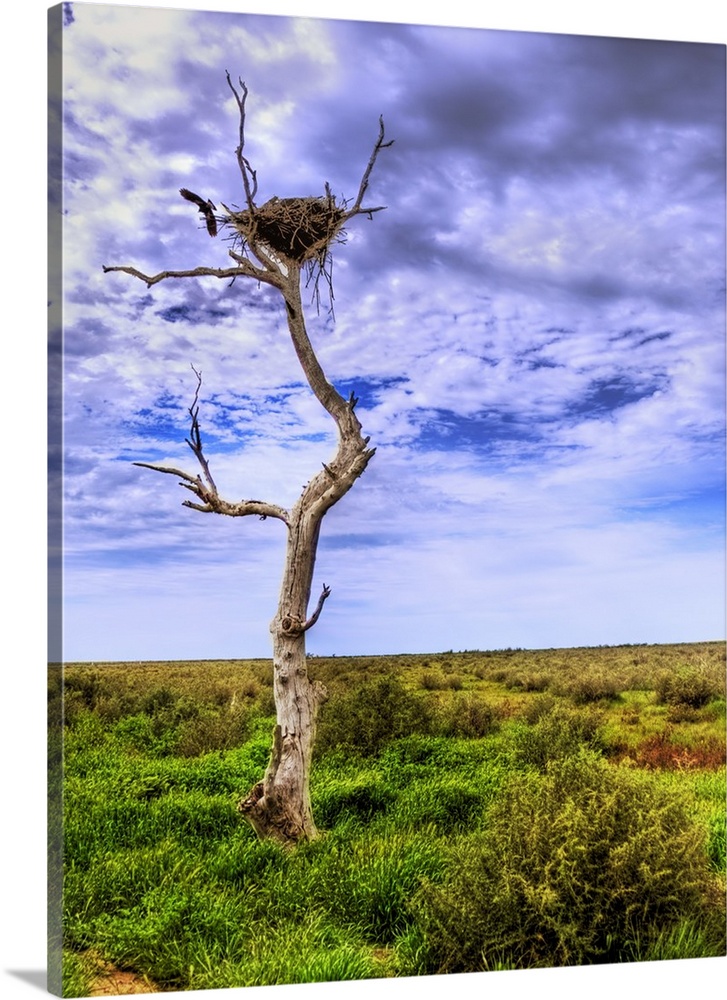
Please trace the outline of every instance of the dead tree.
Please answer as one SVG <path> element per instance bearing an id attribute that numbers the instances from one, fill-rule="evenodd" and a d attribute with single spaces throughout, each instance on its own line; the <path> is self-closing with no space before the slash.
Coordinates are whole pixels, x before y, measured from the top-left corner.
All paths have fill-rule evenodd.
<path id="1" fill-rule="evenodd" d="M 264 777 L 237 806 L 259 835 L 290 843 L 317 836 L 309 796 L 309 775 L 318 709 L 327 696 L 323 684 L 308 677 L 305 642 L 307 631 L 315 624 L 332 590 L 324 584 L 314 610 L 308 613 L 321 522 L 326 512 L 352 488 L 374 453 L 355 413 L 356 397 L 343 398 L 326 378 L 307 334 L 301 297 L 301 280 L 314 278 L 316 293 L 321 276 L 330 283 L 330 247 L 343 239 L 345 224 L 358 215 L 371 216 L 386 206 L 367 207 L 364 203 L 370 177 L 380 150 L 386 147 L 383 118 L 354 202 L 336 201 L 327 182 L 323 197 L 271 199 L 257 206 L 258 180 L 245 152 L 247 86 L 238 79 L 238 90 L 227 73 L 227 80 L 239 109 L 239 139 L 236 155 L 244 189 L 245 207 L 236 211 L 223 204 L 224 214 L 216 214 L 216 205 L 184 188 L 179 193 L 197 206 L 211 237 L 225 232 L 232 237 L 231 268 L 202 267 L 147 275 L 131 266 L 104 267 L 104 272 L 124 272 L 144 281 L 148 288 L 165 279 L 209 276 L 228 279 L 247 278 L 274 287 L 282 297 L 292 343 L 312 392 L 334 420 L 338 434 L 337 452 L 309 481 L 291 510 L 260 500 L 227 501 L 219 493 L 203 450 L 199 419 L 200 374 L 191 410 L 191 432 L 187 442 L 199 465 L 198 473 L 138 461 L 137 465 L 177 477 L 181 485 L 196 497 L 183 503 L 194 510 L 238 517 L 253 515 L 282 521 L 287 531 L 287 551 L 278 607 L 271 624 L 276 722 L 270 759 Z"/>

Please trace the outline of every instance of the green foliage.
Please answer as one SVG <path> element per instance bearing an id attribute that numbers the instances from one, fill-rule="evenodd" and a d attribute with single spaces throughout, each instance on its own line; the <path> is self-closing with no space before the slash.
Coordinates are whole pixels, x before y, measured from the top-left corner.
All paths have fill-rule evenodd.
<path id="1" fill-rule="evenodd" d="M 94 967 L 84 956 L 69 950 L 64 950 L 62 960 L 62 997 L 79 998 L 90 996 L 94 978 Z"/>
<path id="2" fill-rule="evenodd" d="M 323 914 L 311 913 L 302 921 L 284 921 L 271 923 L 262 918 L 254 929 L 250 928 L 227 948 L 219 951 L 199 945 L 195 948 L 194 961 L 190 970 L 189 988 L 198 990 L 225 987 L 260 986 L 272 983 L 287 984 L 376 978 L 382 974 L 381 966 L 367 947 L 354 935 L 332 924 Z"/>
<path id="3" fill-rule="evenodd" d="M 314 863 L 304 866 L 300 864 L 289 866 L 284 879 L 285 886 L 279 888 L 279 898 L 289 900 L 289 905 L 300 908 L 302 900 L 326 911 L 336 923 L 355 928 L 364 941 L 391 944 L 411 923 L 409 901 L 424 881 L 438 878 L 442 869 L 442 849 L 428 830 L 410 834 L 392 832 L 388 837 L 363 836 L 352 841 L 336 838 L 319 850 L 313 850 Z"/>
<path id="4" fill-rule="evenodd" d="M 323 706 L 316 744 L 318 754 L 339 746 L 349 747 L 364 755 L 375 755 L 389 742 L 413 732 L 426 733 L 432 728 L 432 712 L 422 698 L 408 691 L 396 676 L 383 676 L 363 684 L 344 696 L 332 699 Z"/>
<path id="5" fill-rule="evenodd" d="M 461 737 L 479 738 L 496 731 L 499 725 L 498 715 L 493 706 L 480 695 L 468 692 L 453 699 L 446 708 L 440 710 L 437 716 L 437 729 L 445 735 Z"/>
<path id="6" fill-rule="evenodd" d="M 724 875 L 727 864 L 727 813 L 723 809 L 712 815 L 709 821 L 707 851 L 709 862 L 716 872 Z"/>
<path id="7" fill-rule="evenodd" d="M 677 671 L 661 673 L 656 684 L 656 696 L 659 703 L 674 706 L 683 706 L 693 709 L 699 709 L 713 699 L 719 697 L 723 690 L 723 683 L 703 664 L 682 665 Z"/>
<path id="8" fill-rule="evenodd" d="M 312 801 L 317 821 L 323 828 L 333 827 L 342 819 L 354 817 L 364 821 L 369 821 L 376 815 L 385 811 L 395 797 L 380 775 L 363 772 L 352 778 L 334 779 L 317 783 L 313 793 Z"/>
<path id="9" fill-rule="evenodd" d="M 471 837 L 455 849 L 447 884 L 422 890 L 415 904 L 420 922 L 436 960 L 436 971 L 450 972 L 489 968 L 492 956 L 514 967 L 560 965 L 619 960 L 625 945 L 637 935 L 643 940 L 669 929 L 687 918 L 698 920 L 711 882 L 705 859 L 705 830 L 693 822 L 686 800 L 657 786 L 640 773 L 610 765 L 593 752 L 584 750 L 574 756 L 552 761 L 542 775 L 528 773 L 513 776 L 489 811 L 485 832 Z"/>
<path id="10" fill-rule="evenodd" d="M 719 948 L 720 939 L 724 943 L 724 921 L 718 913 L 701 920 L 686 918 L 671 926 L 654 934 L 641 936 L 637 933 L 628 944 L 622 958 L 629 961 L 655 961 L 700 958 L 725 954 L 724 947 Z"/>
<path id="11" fill-rule="evenodd" d="M 413 734 L 402 738 L 388 745 L 381 754 L 379 764 L 390 787 L 409 789 L 416 781 L 454 775 L 464 779 L 477 776 L 480 781 L 485 780 L 499 761 L 499 752 L 486 741 L 474 741 L 449 737 Z"/>
<path id="12" fill-rule="evenodd" d="M 478 827 L 488 794 L 474 782 L 465 780 L 453 774 L 415 783 L 400 795 L 393 817 L 399 828 L 417 830 L 429 826 L 438 833 L 445 834 L 463 831 Z"/>
<path id="13" fill-rule="evenodd" d="M 81 996 L 102 959 L 151 977 L 160 988 L 195 989 L 427 974 L 450 968 L 499 968 L 570 961 L 639 960 L 715 954 L 723 946 L 725 846 L 723 701 L 715 698 L 699 708 L 654 701 L 657 677 L 680 674 L 680 663 L 704 662 L 709 677 L 718 679 L 723 647 L 705 646 L 448 653 L 444 656 L 310 658 L 310 670 L 332 692 L 321 718 L 311 783 L 314 812 L 323 836 L 292 851 L 258 840 L 236 811 L 236 801 L 264 774 L 274 723 L 270 661 L 70 666 L 49 671 L 49 714 L 59 720 L 64 706 L 65 916 L 68 990 Z M 587 676 L 615 678 L 621 701 L 607 696 L 577 707 L 576 682 Z M 626 733 L 630 766 L 607 763 L 603 754 L 625 756 Z"/>
<path id="14" fill-rule="evenodd" d="M 550 762 L 563 759 L 579 753 L 584 747 L 600 753 L 605 747 L 605 741 L 600 727 L 602 719 L 598 712 L 591 709 L 578 709 L 556 702 L 547 710 L 538 715 L 532 724 L 515 723 L 508 733 L 510 758 L 516 767 L 532 767 L 544 771 Z"/>
<path id="15" fill-rule="evenodd" d="M 603 701 L 619 699 L 620 687 L 618 679 L 603 672 L 590 672 L 571 679 L 564 688 L 563 692 L 571 697 L 575 704 L 580 705 Z"/>

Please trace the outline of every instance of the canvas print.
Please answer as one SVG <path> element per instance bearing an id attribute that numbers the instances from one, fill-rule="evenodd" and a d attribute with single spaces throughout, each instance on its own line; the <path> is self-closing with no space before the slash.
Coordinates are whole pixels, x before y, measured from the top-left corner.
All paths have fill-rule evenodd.
<path id="1" fill-rule="evenodd" d="M 408 977 L 724 956 L 725 952 L 725 342 L 725 49 L 722 45 L 63 2 L 49 11 L 50 197 L 49 561 L 49 989 L 67 997 Z"/>

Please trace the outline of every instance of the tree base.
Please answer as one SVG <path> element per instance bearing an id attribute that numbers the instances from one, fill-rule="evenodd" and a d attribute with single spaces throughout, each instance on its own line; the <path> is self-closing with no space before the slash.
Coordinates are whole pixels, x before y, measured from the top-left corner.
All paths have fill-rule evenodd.
<path id="1" fill-rule="evenodd" d="M 273 839 L 286 846 L 292 846 L 303 840 L 311 840 L 316 838 L 318 833 L 311 817 L 300 816 L 298 810 L 288 807 L 272 793 L 265 794 L 265 782 L 261 781 L 256 784 L 247 797 L 238 802 L 237 809 L 251 825 L 260 839 Z"/>

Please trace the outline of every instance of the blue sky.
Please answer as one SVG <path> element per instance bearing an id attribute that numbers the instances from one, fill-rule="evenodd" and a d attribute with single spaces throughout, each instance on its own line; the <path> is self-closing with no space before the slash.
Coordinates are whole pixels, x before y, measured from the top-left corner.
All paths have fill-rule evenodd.
<path id="1" fill-rule="evenodd" d="M 74 660 L 267 656 L 285 545 L 280 522 L 206 516 L 182 507 L 176 481 L 131 465 L 140 459 L 195 469 L 185 441 L 196 366 L 203 374 L 201 418 L 206 451 L 222 495 L 289 505 L 335 447 L 331 422 L 302 381 L 275 294 L 239 280 L 232 287 L 212 278 L 164 282 L 149 289 L 131 277 L 102 273 L 103 264 L 132 264 L 145 271 L 227 265 L 227 243 L 210 240 L 180 186 L 229 205 L 244 201 L 236 163 L 237 115 L 224 70 L 243 77 L 250 88 L 246 150 L 259 176 L 260 198 L 319 194 L 327 180 L 336 194 L 354 197 L 383 113 L 394 146 L 382 152 L 371 183 L 370 199 L 388 210 L 350 224 L 347 244 L 334 251 L 335 318 L 309 309 L 309 330 L 329 379 L 360 397 L 359 417 L 377 452 L 363 477 L 324 521 L 314 591 L 325 581 L 333 593 L 308 641 L 311 652 L 343 654 L 702 640 L 724 636 L 724 46 L 716 45 L 79 4 L 70 6 L 64 33 L 65 659 Z"/>

